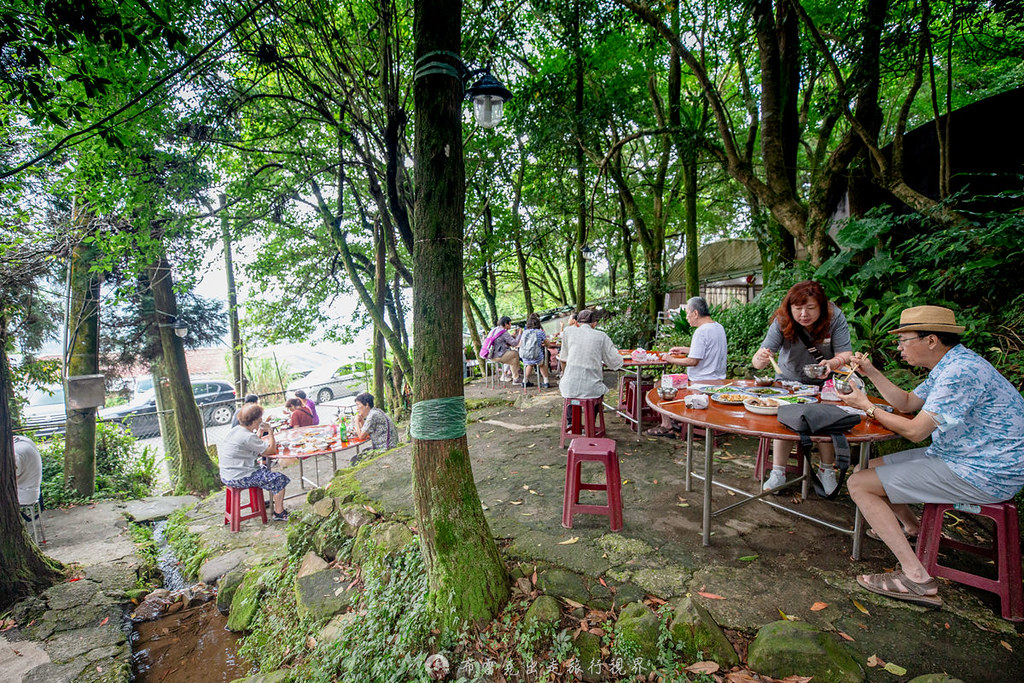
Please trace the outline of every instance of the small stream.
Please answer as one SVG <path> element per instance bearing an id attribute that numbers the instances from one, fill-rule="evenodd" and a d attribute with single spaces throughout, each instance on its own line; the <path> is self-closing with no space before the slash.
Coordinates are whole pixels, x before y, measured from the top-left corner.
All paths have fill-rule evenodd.
<path id="1" fill-rule="evenodd" d="M 253 668 L 237 654 L 239 635 L 225 629 L 227 618 L 219 613 L 215 599 L 196 606 L 183 608 L 171 614 L 149 621 L 135 623 L 131 636 L 134 680 L 138 683 L 204 683 L 227 682 L 250 675 Z M 164 537 L 165 520 L 154 525 L 154 538 L 160 551 L 158 565 L 164 576 L 164 588 L 171 591 L 183 590 L 192 585 L 181 575 L 179 562 Z"/>

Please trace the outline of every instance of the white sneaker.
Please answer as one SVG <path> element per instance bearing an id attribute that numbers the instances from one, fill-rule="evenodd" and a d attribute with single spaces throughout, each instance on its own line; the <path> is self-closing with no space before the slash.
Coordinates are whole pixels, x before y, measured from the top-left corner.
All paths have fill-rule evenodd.
<path id="1" fill-rule="evenodd" d="M 831 495 L 838 486 L 835 470 L 831 468 L 826 469 L 819 469 L 818 476 L 826 495 Z"/>
<path id="2" fill-rule="evenodd" d="M 784 473 L 779 472 L 772 470 L 768 479 L 764 482 L 762 490 L 766 491 L 769 490 L 781 487 L 786 483 L 786 477 Z"/>

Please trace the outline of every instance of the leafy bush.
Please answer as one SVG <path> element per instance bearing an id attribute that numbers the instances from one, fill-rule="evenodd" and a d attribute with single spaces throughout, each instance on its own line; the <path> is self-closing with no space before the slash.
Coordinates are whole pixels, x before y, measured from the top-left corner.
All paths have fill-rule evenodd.
<path id="1" fill-rule="evenodd" d="M 96 423 L 96 491 L 92 499 L 116 499 L 120 500 L 137 499 L 150 495 L 157 476 L 156 451 L 150 447 L 140 447 L 135 438 L 116 425 L 104 423 Z M 63 436 L 58 435 L 38 445 L 43 465 L 42 493 L 45 504 L 51 508 L 78 502 L 83 500 L 64 488 L 64 467 L 65 441 Z"/>

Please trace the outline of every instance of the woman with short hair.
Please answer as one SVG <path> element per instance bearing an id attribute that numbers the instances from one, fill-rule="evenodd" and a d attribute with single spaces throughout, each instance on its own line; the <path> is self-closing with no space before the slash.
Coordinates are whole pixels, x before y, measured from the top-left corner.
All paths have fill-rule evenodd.
<path id="1" fill-rule="evenodd" d="M 391 419 L 380 409 L 374 407 L 374 398 L 372 394 L 363 392 L 355 398 L 357 413 L 355 419 L 355 425 L 357 436 L 362 439 L 370 438 L 373 450 L 386 450 L 395 447 L 399 441 L 397 428 Z"/>
<path id="2" fill-rule="evenodd" d="M 289 412 L 288 426 L 292 428 L 311 426 L 315 424 L 314 418 L 304 402 L 301 398 L 296 397 L 286 400 L 285 409 Z"/>
<path id="3" fill-rule="evenodd" d="M 279 472 L 274 472 L 259 462 L 262 456 L 276 455 L 278 451 L 273 427 L 269 423 L 262 421 L 263 407 L 258 404 L 245 404 L 238 413 L 239 425 L 231 428 L 218 449 L 219 471 L 222 482 L 227 486 L 234 488 L 258 487 L 271 493 L 273 501 L 273 520 L 278 521 L 287 520 L 288 514 L 284 507 L 285 488 L 290 481 L 289 477 Z M 265 434 L 269 437 L 265 443 L 259 434 Z"/>

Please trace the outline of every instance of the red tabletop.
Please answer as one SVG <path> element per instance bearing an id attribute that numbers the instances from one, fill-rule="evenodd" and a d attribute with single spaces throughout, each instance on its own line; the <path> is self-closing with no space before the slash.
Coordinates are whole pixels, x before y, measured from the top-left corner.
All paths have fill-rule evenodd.
<path id="1" fill-rule="evenodd" d="M 711 400 L 708 409 L 690 409 L 680 400 L 686 395 L 700 392 L 681 388 L 673 400 L 678 402 L 662 401 L 655 388 L 648 393 L 647 402 L 656 411 L 678 421 L 713 430 L 750 436 L 799 441 L 799 435 L 779 422 L 776 415 L 761 415 L 750 412 L 742 405 L 727 405 Z M 844 433 L 851 443 L 881 441 L 898 438 L 896 434 L 885 428 L 879 423 L 864 416 L 859 424 Z M 718 380 L 700 382 L 704 384 L 722 385 L 729 384 L 740 388 L 756 386 L 752 380 Z M 813 441 L 831 441 L 831 436 L 812 436 Z M 883 399 L 873 398 L 876 403 L 887 405 Z M 822 403 L 836 405 L 841 403 L 824 401 Z"/>
<path id="2" fill-rule="evenodd" d="M 360 444 L 367 439 L 349 438 L 343 442 L 338 439 L 338 429 L 336 424 L 329 424 L 295 428 L 277 431 L 275 435 L 278 445 L 278 453 L 274 455 L 268 455 L 263 457 L 280 459 L 289 458 L 304 458 L 336 452 Z M 322 443 L 323 447 L 303 446 L 303 441 L 307 444 L 317 444 Z"/>

